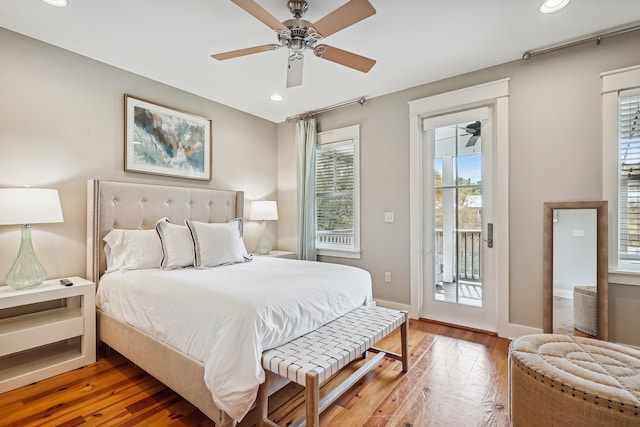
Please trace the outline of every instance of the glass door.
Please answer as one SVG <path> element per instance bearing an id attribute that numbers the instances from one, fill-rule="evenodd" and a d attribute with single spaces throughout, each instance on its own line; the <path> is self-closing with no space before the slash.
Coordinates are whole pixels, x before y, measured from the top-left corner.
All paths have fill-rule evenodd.
<path id="1" fill-rule="evenodd" d="M 491 167 L 492 161 L 490 108 L 485 108 L 455 113 L 425 120 L 426 141 L 429 145 L 424 166 L 426 182 L 423 190 L 429 194 L 425 197 L 425 227 L 429 250 L 425 251 L 425 264 L 429 266 L 424 272 L 423 317 L 434 320 L 486 330 L 496 331 L 497 307 L 495 303 L 495 271 L 491 249 L 492 229 Z"/>
<path id="2" fill-rule="evenodd" d="M 482 155 L 481 121 L 468 123 L 458 123 L 434 129 L 434 167 L 433 188 L 435 196 L 433 210 L 434 220 L 434 298 L 439 301 L 481 307 L 483 303 L 482 274 Z"/>

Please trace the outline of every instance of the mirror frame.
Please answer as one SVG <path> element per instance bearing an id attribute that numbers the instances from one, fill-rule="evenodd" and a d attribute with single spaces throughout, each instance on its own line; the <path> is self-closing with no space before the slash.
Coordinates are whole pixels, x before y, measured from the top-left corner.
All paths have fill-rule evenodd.
<path id="1" fill-rule="evenodd" d="M 583 202 L 544 202 L 543 255 L 543 333 L 553 333 L 553 210 L 558 209 L 596 209 L 597 213 L 597 309 L 598 316 L 597 323 L 597 339 L 608 341 L 608 201 L 585 201 Z"/>

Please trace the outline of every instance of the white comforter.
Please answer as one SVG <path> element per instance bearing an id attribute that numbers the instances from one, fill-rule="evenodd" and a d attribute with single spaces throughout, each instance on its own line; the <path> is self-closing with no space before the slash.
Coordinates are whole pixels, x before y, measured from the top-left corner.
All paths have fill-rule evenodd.
<path id="1" fill-rule="evenodd" d="M 97 306 L 104 311 L 134 326 L 203 362 L 205 366 L 205 381 L 217 406 L 239 421 L 247 414 L 256 397 L 258 385 L 264 381 L 264 373 L 260 362 L 262 351 L 278 346 L 319 327 L 355 308 L 371 301 L 371 279 L 369 273 L 360 269 L 343 265 L 261 257 L 256 257 L 252 262 L 203 270 L 185 269 L 166 271 L 158 269 L 110 272 L 101 278 L 96 299 Z"/>

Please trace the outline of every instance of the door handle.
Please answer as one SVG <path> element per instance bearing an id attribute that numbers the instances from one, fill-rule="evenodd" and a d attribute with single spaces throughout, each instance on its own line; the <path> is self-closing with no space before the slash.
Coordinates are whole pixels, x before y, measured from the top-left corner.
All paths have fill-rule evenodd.
<path id="1" fill-rule="evenodd" d="M 493 239 L 493 223 L 488 223 L 487 226 L 487 239 L 485 240 L 487 244 L 488 248 L 493 248 L 494 244 Z"/>

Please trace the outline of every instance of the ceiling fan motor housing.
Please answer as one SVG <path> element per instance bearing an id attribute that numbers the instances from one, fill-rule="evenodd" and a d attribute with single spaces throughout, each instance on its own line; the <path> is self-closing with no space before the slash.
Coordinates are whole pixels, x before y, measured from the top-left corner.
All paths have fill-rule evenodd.
<path id="1" fill-rule="evenodd" d="M 303 0 L 289 0 L 287 4 L 288 8 L 295 18 L 300 18 L 304 15 L 308 8 L 308 4 L 307 1 Z"/>
<path id="2" fill-rule="evenodd" d="M 289 33 L 279 33 L 278 38 L 281 43 L 295 52 L 301 52 L 307 48 L 311 48 L 316 41 L 317 40 L 310 35 L 309 30 L 311 23 L 305 20 L 296 18 L 285 21 L 282 23 L 289 29 Z"/>

